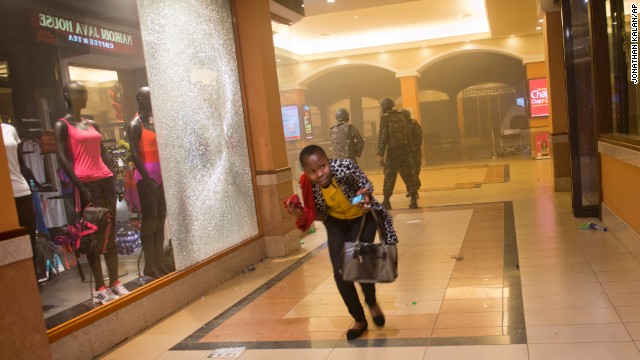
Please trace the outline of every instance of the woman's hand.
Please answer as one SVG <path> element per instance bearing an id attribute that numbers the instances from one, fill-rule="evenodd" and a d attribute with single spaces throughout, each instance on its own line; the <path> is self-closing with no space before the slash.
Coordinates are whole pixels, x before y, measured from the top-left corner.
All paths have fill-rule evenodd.
<path id="1" fill-rule="evenodd" d="M 363 200 L 357 204 L 358 206 L 363 207 L 368 207 L 370 203 L 370 197 L 369 190 L 366 188 L 362 188 L 356 193 L 356 197 L 357 196 L 361 194 L 363 195 Z"/>
<path id="2" fill-rule="evenodd" d="M 285 209 L 290 215 L 294 215 L 298 219 L 302 217 L 303 213 L 303 209 L 299 199 L 297 196 L 291 196 L 291 197 L 286 200 L 285 199 L 284 205 Z"/>

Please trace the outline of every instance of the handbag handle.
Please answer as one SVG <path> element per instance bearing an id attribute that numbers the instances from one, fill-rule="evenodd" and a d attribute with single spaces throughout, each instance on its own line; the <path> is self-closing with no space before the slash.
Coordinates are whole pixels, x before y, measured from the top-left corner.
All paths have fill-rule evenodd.
<path id="1" fill-rule="evenodd" d="M 376 223 L 376 230 L 380 235 L 380 242 L 383 243 L 382 237 L 382 233 L 380 229 L 380 224 L 376 211 L 369 208 L 366 208 L 364 214 L 363 214 L 361 223 L 360 228 L 355 241 L 356 244 L 361 242 L 360 240 L 362 236 L 364 229 L 366 218 L 367 213 L 371 213 L 371 214 L 373 218 Z"/>

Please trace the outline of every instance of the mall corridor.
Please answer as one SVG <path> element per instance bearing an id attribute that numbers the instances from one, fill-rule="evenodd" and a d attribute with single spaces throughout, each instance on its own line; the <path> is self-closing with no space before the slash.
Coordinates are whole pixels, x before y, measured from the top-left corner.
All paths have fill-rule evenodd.
<path id="1" fill-rule="evenodd" d="M 179 359 L 223 358 L 244 360 L 455 359 L 615 360 L 640 359 L 640 121 L 638 0 L 0 0 L 0 120 L 3 132 L 0 165 L 0 360 Z M 369 180 L 375 187 L 373 208 L 383 212 L 386 242 L 395 242 L 391 216 L 399 239 L 399 277 L 393 282 L 365 289 L 375 316 L 365 307 L 367 330 L 350 284 L 338 280 L 341 239 L 355 238 L 357 220 L 371 236 L 375 225 L 357 201 L 367 198 Z M 316 181 L 313 197 L 298 184 Z M 301 233 L 314 220 L 329 220 Z M 383 328 L 377 306 L 387 317 Z"/>
<path id="2" fill-rule="evenodd" d="M 578 229 L 583 223 L 595 219 L 575 219 L 571 212 L 569 194 L 551 192 L 548 162 L 512 157 L 497 161 L 485 161 L 422 169 L 423 189 L 418 210 L 407 210 L 404 195 L 398 195 L 392 212 L 399 236 L 399 276 L 395 283 L 378 285 L 379 302 L 387 317 L 385 328 L 371 327 L 361 339 L 347 342 L 344 334 L 353 324 L 336 290 L 324 241 L 326 237 L 322 223 L 316 223 L 316 233 L 304 237 L 302 249 L 286 258 L 266 260 L 256 264 L 256 271 L 240 274 L 102 357 L 108 359 L 202 359 L 224 348 L 247 348 L 239 355 L 223 357 L 229 359 L 400 359 L 409 360 L 428 359 L 563 359 L 640 359 L 635 340 L 640 340 L 640 264 L 607 232 Z M 454 190 L 456 184 L 478 184 Z"/>

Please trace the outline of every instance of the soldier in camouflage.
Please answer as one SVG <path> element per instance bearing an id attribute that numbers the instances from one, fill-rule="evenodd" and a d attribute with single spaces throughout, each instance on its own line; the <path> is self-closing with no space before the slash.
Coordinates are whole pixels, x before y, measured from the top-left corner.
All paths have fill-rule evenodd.
<path id="1" fill-rule="evenodd" d="M 357 157 L 361 156 L 364 146 L 364 140 L 355 126 L 349 122 L 349 112 L 343 108 L 339 108 L 334 115 L 338 123 L 330 128 L 330 132 L 333 154 L 334 158 L 348 158 L 357 163 Z"/>
<path id="2" fill-rule="evenodd" d="M 410 111 L 406 109 L 402 109 L 401 112 L 407 121 L 409 130 L 409 139 L 411 151 L 413 158 L 415 187 L 417 192 L 421 187 L 420 173 L 422 162 L 422 143 L 423 141 L 422 128 L 416 119 L 412 118 Z M 407 197 L 411 196 L 407 193 Z"/>
<path id="3" fill-rule="evenodd" d="M 393 193 L 398 172 L 405 183 L 411 200 L 408 208 L 417 209 L 417 189 L 415 185 L 414 173 L 415 169 L 411 152 L 409 127 L 405 118 L 401 113 L 392 109 L 395 105 L 394 101 L 389 98 L 383 98 L 380 103 L 382 111 L 378 141 L 378 154 L 381 166 L 384 166 L 384 183 L 383 190 L 384 200 L 382 204 L 386 209 L 391 209 L 390 198 Z"/>

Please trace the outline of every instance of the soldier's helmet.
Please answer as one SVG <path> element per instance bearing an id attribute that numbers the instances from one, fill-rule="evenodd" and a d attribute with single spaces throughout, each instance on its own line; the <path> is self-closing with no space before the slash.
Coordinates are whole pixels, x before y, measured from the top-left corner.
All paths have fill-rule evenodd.
<path id="1" fill-rule="evenodd" d="M 335 114 L 336 121 L 345 121 L 349 120 L 349 113 L 346 109 L 342 108 L 338 108 Z"/>
<path id="2" fill-rule="evenodd" d="M 410 111 L 406 109 L 402 109 L 401 112 L 404 117 L 408 120 L 412 118 Z"/>
<path id="3" fill-rule="evenodd" d="M 389 98 L 383 98 L 380 102 L 380 107 L 384 110 L 388 110 L 392 109 L 395 105 L 395 103 L 393 99 Z"/>

